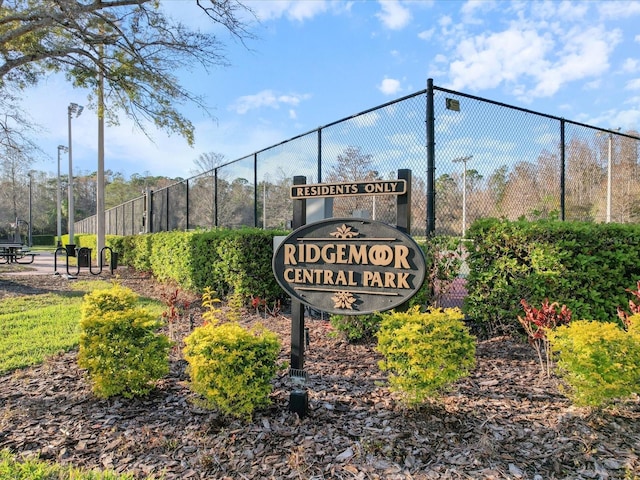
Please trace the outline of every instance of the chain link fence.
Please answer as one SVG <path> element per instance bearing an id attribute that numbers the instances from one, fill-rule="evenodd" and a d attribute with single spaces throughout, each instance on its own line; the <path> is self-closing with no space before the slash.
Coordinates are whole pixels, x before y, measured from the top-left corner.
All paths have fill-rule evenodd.
<path id="1" fill-rule="evenodd" d="M 308 183 L 396 179 L 399 168 L 412 170 L 411 201 L 411 233 L 415 236 L 438 234 L 462 236 L 474 220 L 485 217 L 524 218 L 531 219 L 553 217 L 569 221 L 636 222 L 640 219 L 639 136 L 635 131 L 625 133 L 607 130 L 438 87 L 429 79 L 427 89 L 332 123 L 183 181 L 107 210 L 105 222 L 106 233 L 122 235 L 173 230 L 250 226 L 269 228 L 288 228 L 293 208 L 289 193 L 294 175 L 306 176 Z M 334 198 L 333 216 L 359 216 L 394 224 L 396 216 L 395 197 L 380 195 Z M 76 223 L 76 233 L 96 233 L 96 223 L 94 216 Z"/>

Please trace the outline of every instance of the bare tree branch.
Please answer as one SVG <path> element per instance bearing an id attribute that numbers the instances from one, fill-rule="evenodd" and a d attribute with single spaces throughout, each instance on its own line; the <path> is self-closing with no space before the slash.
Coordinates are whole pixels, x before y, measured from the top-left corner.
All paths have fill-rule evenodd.
<path id="1" fill-rule="evenodd" d="M 74 86 L 96 90 L 100 73 L 104 78 L 106 106 L 105 116 L 113 123 L 117 123 L 119 111 L 128 116 L 144 131 L 144 122 L 150 120 L 158 127 L 185 137 L 190 144 L 194 142 L 193 124 L 179 112 L 178 106 L 192 102 L 208 113 L 203 100 L 180 85 L 174 72 L 198 65 L 206 69 L 229 65 L 223 53 L 223 45 L 215 35 L 198 32 L 166 16 L 155 0 L 0 0 L 0 90 L 10 85 L 23 89 L 35 84 L 50 72 L 63 72 Z M 253 12 L 237 0 L 193 0 L 214 23 L 224 27 L 232 36 L 243 41 L 252 37 L 244 18 L 252 18 Z"/>

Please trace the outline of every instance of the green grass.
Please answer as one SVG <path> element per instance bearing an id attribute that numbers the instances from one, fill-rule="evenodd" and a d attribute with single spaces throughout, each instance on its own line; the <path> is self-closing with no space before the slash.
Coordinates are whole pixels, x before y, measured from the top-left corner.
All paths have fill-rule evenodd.
<path id="1" fill-rule="evenodd" d="M 86 281 L 73 284 L 77 291 L 69 292 L 51 293 L 10 298 L 0 301 L 0 374 L 42 363 L 47 357 L 74 349 L 78 346 L 80 331 L 81 304 L 85 293 L 98 288 L 107 288 L 112 284 L 102 281 Z M 141 298 L 139 304 L 155 315 L 161 315 L 164 308 L 163 303 L 147 298 Z"/>
<path id="2" fill-rule="evenodd" d="M 92 290 L 111 287 L 111 282 L 97 281 L 79 281 L 73 284 L 74 291 L 16 297 L 0 300 L 0 375 L 13 370 L 40 364 L 49 356 L 76 348 L 79 343 L 81 307 L 84 295 Z M 7 450 L 0 450 L 0 480 L 134 480 L 133 475 L 115 473 L 111 471 L 93 471 L 44 462 L 36 458 L 24 459 L 15 457 Z M 159 317 L 164 309 L 164 305 L 160 302 L 147 298 L 141 297 L 138 304 Z"/>
<path id="3" fill-rule="evenodd" d="M 12 455 L 8 450 L 0 450 L 0 480 L 133 480 L 135 477 L 129 474 L 119 474 L 109 471 L 100 472 L 48 463 L 37 459 L 27 459 L 21 460 Z"/>

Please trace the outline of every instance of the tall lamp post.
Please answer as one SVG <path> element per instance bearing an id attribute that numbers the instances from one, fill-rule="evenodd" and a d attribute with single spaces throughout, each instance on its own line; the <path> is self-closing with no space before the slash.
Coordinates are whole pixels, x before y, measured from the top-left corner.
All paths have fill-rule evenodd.
<path id="1" fill-rule="evenodd" d="M 73 181 L 72 158 L 72 115 L 79 117 L 82 112 L 84 107 L 74 103 L 70 103 L 68 107 L 68 158 L 69 162 L 68 187 L 68 202 L 69 206 L 68 219 L 69 244 L 74 244 L 74 208 Z"/>
<path id="2" fill-rule="evenodd" d="M 61 247 L 62 225 L 61 198 L 61 172 L 60 168 L 61 156 L 61 152 L 68 153 L 68 148 L 63 145 L 58 145 L 57 168 L 57 194 L 56 198 L 57 204 L 57 247 Z"/>
<path id="3" fill-rule="evenodd" d="M 466 234 L 466 185 L 467 161 L 473 158 L 473 155 L 469 155 L 464 157 L 459 157 L 452 160 L 453 163 L 463 163 L 463 178 L 462 201 L 462 238 L 464 238 Z"/>
<path id="4" fill-rule="evenodd" d="M 32 245 L 32 181 L 33 171 L 29 171 L 28 175 L 29 179 L 29 194 L 28 211 L 29 217 L 28 224 L 29 222 L 28 229 L 28 246 L 31 247 Z"/>
<path id="5" fill-rule="evenodd" d="M 613 135 L 613 131 L 606 132 L 600 131 L 596 134 L 599 136 L 604 134 L 608 134 L 608 144 L 607 167 L 607 183 L 606 206 L 606 223 L 610 223 L 611 221 L 612 190 L 612 151 Z M 620 130 L 620 128 L 615 130 L 616 132 Z"/>

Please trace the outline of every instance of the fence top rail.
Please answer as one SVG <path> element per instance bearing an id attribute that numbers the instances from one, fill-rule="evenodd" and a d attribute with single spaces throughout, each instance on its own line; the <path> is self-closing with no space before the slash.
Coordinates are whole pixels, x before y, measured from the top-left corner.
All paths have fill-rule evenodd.
<path id="1" fill-rule="evenodd" d="M 614 134 L 631 139 L 640 140 L 640 137 L 624 133 L 571 120 L 549 114 L 542 113 L 537 111 L 500 102 L 473 95 L 455 91 L 440 87 L 434 86 L 433 89 L 446 93 L 478 101 L 527 113 L 558 121 L 559 122 L 569 123 L 578 126 L 587 128 L 601 132 Z"/>

